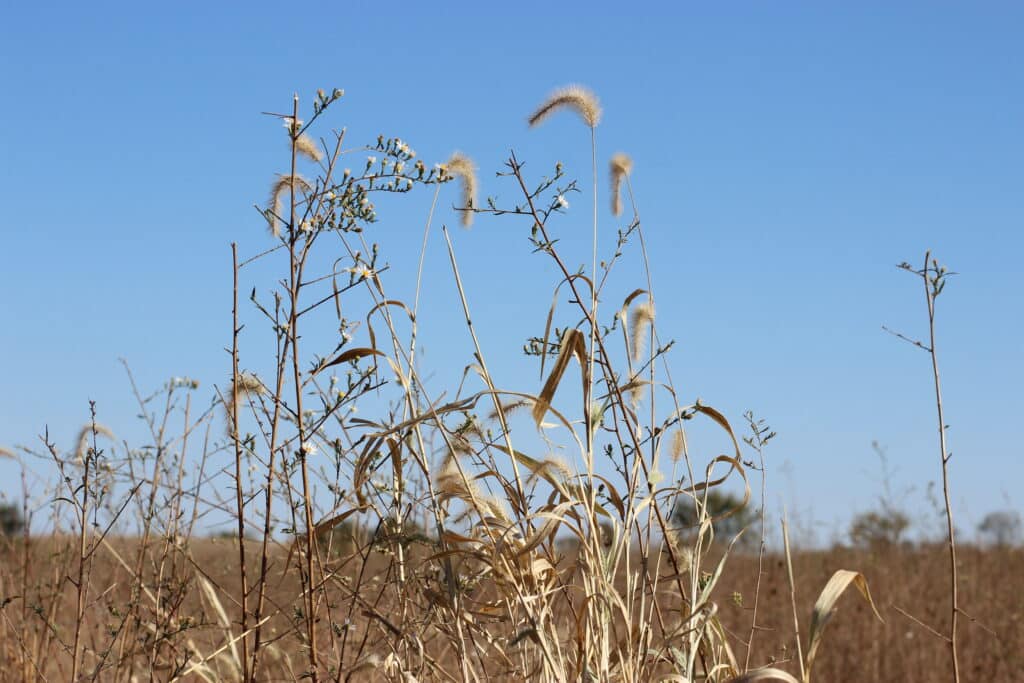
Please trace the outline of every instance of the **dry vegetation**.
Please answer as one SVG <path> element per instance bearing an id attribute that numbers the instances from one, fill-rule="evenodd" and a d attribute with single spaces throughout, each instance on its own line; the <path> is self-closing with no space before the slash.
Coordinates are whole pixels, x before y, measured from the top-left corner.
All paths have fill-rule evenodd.
<path id="1" fill-rule="evenodd" d="M 534 126 L 563 111 L 579 116 L 592 151 L 593 245 L 588 272 L 558 246 L 559 224 L 578 185 L 558 166 L 547 176 L 529 175 L 513 153 L 497 180 L 514 203 L 479 200 L 475 163 L 461 153 L 429 166 L 401 139 L 380 137 L 375 145 L 348 150 L 343 132 L 315 140 L 311 126 L 344 94 L 319 92 L 304 123 L 298 101 L 282 115 L 290 151 L 261 212 L 270 235 L 241 260 L 233 244 L 234 301 L 229 379 L 208 408 L 195 409 L 196 382 L 178 377 L 149 396 L 131 384 L 150 435 L 147 445 L 132 448 L 91 417 L 73 451 L 64 453 L 44 435 L 43 446 L 5 457 L 49 459 L 61 476 L 22 534 L 2 538 L 0 666 L 5 680 L 393 680 L 694 681 L 1021 680 L 1021 611 L 1012 586 L 1024 567 L 1019 549 L 955 550 L 952 516 L 945 545 L 852 551 L 768 553 L 764 544 L 765 450 L 773 434 L 750 414 L 740 435 L 718 410 L 678 395 L 667 360 L 671 345 L 659 327 L 628 155 L 616 154 L 608 164 L 613 219 L 599 211 L 596 139 L 602 111 L 593 93 L 577 85 L 554 93 L 528 120 Z M 460 185 L 456 211 L 465 226 L 478 214 L 523 230 L 552 284 L 554 299 L 536 303 L 539 328 L 511 333 L 509 349 L 482 349 L 473 326 L 472 307 L 486 305 L 488 292 L 464 290 L 452 236 L 442 227 L 458 308 L 475 351 L 464 373 L 439 393 L 428 392 L 417 350 L 421 273 L 410 302 L 392 298 L 376 231 L 378 198 L 427 186 L 435 192 L 422 240 L 436 239 L 434 213 L 449 181 Z M 540 371 L 534 384 L 505 388 L 489 373 L 489 354 L 518 349 L 524 340 Z M 721 434 L 721 450 L 692 453 L 683 427 L 701 420 Z M 611 292 L 609 274 L 629 253 L 640 266 L 640 286 Z M 930 323 L 946 271 L 927 258 L 918 274 L 925 282 Z M 740 547 L 722 524 L 754 510 L 753 542 Z M 255 265 L 277 269 L 276 281 L 247 280 Z M 929 344 L 941 421 L 934 325 Z M 203 529 L 229 520 L 222 538 L 203 538 Z M 746 494 L 723 508 L 725 486 Z"/>

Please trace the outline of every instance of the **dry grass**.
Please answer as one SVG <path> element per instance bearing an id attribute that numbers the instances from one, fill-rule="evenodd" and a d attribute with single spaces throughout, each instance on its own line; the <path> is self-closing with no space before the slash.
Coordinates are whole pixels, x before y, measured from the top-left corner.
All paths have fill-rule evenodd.
<path id="1" fill-rule="evenodd" d="M 898 607 L 938 630 L 947 628 L 948 616 L 935 595 L 944 582 L 944 545 L 876 552 L 840 548 L 796 553 L 792 561 L 801 587 L 798 611 L 809 616 L 816 594 L 812 587 L 824 585 L 836 566 L 857 566 L 866 574 L 885 621 L 877 621 L 867 603 L 850 597 L 843 600 L 815 665 L 815 678 L 826 681 L 897 681 L 923 683 L 946 678 L 945 643 L 899 612 Z M 237 543 L 231 539 L 198 538 L 173 552 L 178 567 L 166 573 L 186 579 L 182 585 L 164 580 L 165 617 L 152 605 L 146 606 L 143 617 L 165 625 L 159 632 L 147 632 L 130 654 L 137 675 L 156 669 L 158 679 L 171 678 L 175 661 L 184 662 L 188 644 L 207 654 L 220 650 L 228 640 L 228 632 L 238 635 Z M 962 668 L 969 680 L 1016 683 L 1024 669 L 1024 610 L 1013 589 L 1024 570 L 1024 549 L 981 549 L 968 547 L 962 552 L 963 596 L 977 622 L 969 622 L 963 633 Z M 73 587 L 55 588 L 73 564 L 75 540 L 57 537 L 36 543 L 28 555 L 31 567 L 49 567 L 51 572 L 29 576 L 27 602 L 34 606 L 22 624 L 19 610 L 7 606 L 3 612 L 10 633 L 20 634 L 0 640 L 0 669 L 4 680 L 18 680 L 23 662 L 18 637 L 30 647 L 44 639 L 47 631 L 70 632 L 73 626 Z M 363 659 L 388 660 L 391 633 L 383 618 L 395 617 L 396 605 L 387 554 L 377 551 L 346 561 L 342 552 L 331 561 L 338 567 L 336 599 L 346 602 L 347 589 L 362 584 L 361 595 L 348 627 L 352 649 L 365 637 L 372 645 L 364 650 Z M 767 555 L 758 617 L 762 627 L 751 659 L 755 666 L 771 664 L 798 675 L 784 559 L 779 555 Z M 738 651 L 748 625 L 757 566 L 754 555 L 735 555 L 728 564 L 715 593 L 722 621 Z M 94 586 L 105 595 L 87 614 L 87 643 L 104 643 L 118 608 L 131 600 L 132 573 L 108 554 L 100 558 L 93 575 Z M 273 647 L 262 680 L 293 680 L 303 668 L 303 640 L 296 635 L 293 615 L 285 610 L 275 613 L 266 626 Z M 0 565 L 3 596 L 18 595 L 22 584 L 21 541 L 4 541 Z M 299 582 L 285 570 L 286 553 L 279 552 L 272 562 L 270 604 L 290 606 Z M 67 680 L 71 659 L 60 647 L 53 647 L 36 661 L 47 680 Z M 449 670 L 458 670 L 451 650 L 441 638 L 424 641 L 425 655 Z M 234 626 L 224 628 L 215 608 L 200 589 L 200 577 L 207 577 Z M 222 680 L 237 680 L 228 649 L 212 658 L 210 666 Z M 426 545 L 420 545 L 410 574 L 430 573 Z M 134 556 L 140 540 L 123 538 L 111 542 L 121 556 Z M 429 592 L 414 598 L 419 609 L 428 614 L 441 597 Z M 497 593 L 493 583 L 475 586 L 471 594 L 482 603 Z M 489 673 L 492 680 L 517 680 L 515 673 L 503 673 L 497 661 Z M 176 634 L 175 628 L 187 616 L 194 624 Z M 258 542 L 249 541 L 250 556 L 258 559 Z M 370 671 L 354 680 L 375 680 Z M 48 625 L 44 614 L 56 615 Z M 249 574 L 259 573 L 255 561 Z M 571 551 L 562 564 L 571 563 Z"/>
<path id="2" fill-rule="evenodd" d="M 946 669 L 931 650 L 950 649 L 933 549 L 878 555 L 804 553 L 795 556 L 792 582 L 776 556 L 741 556 L 715 528 L 751 501 L 750 472 L 760 471 L 762 502 L 768 427 L 748 416 L 754 436 L 740 439 L 725 414 L 677 392 L 655 308 L 644 236 L 624 156 L 611 161 L 615 212 L 634 207 L 607 259 L 599 261 L 596 140 L 600 106 L 590 91 L 575 86 L 555 93 L 530 119 L 534 125 L 562 107 L 577 112 L 589 129 L 594 192 L 590 273 L 575 268 L 584 255 L 562 253 L 558 237 L 570 193 L 580 191 L 559 165 L 549 175 L 529 176 L 513 153 L 499 176 L 515 199 L 478 201 L 476 168 L 463 154 L 430 168 L 402 139 L 379 137 L 375 145 L 344 150 L 344 130 L 316 147 L 307 131 L 343 93 L 319 91 L 306 124 L 296 96 L 284 121 L 291 153 L 259 218 L 270 224 L 272 245 L 241 261 L 232 244 L 233 302 L 230 372 L 205 413 L 191 408 L 196 382 L 178 377 L 148 396 L 131 382 L 150 439 L 139 449 L 116 443 L 92 415 L 72 453 L 64 453 L 46 438 L 38 456 L 51 460 L 61 477 L 42 498 L 48 522 L 6 544 L 0 557 L 4 671 L 23 680 L 149 680 L 648 681 L 934 680 Z M 446 302 L 464 315 L 464 329 L 445 330 L 446 338 L 462 334 L 473 347 L 463 378 L 433 394 L 416 353 L 421 279 L 409 306 L 391 294 L 379 243 L 366 236 L 378 220 L 376 202 L 422 185 L 435 186 L 420 258 L 422 264 L 443 185 L 461 181 L 460 217 L 466 226 L 474 214 L 519 221 L 540 263 L 532 277 L 549 277 L 554 297 L 534 305 L 544 330 L 506 328 L 502 350 L 535 355 L 540 377 L 510 388 L 498 385 L 472 322 L 472 307 L 487 305 L 487 290 L 466 291 L 452 235 L 442 229 L 455 295 Z M 961 634 L 962 668 L 991 680 L 1013 680 L 1020 614 L 973 590 L 1008 584 L 1021 559 L 1017 551 L 964 554 L 962 604 L 994 635 L 973 623 Z M 629 251 L 646 288 L 611 292 L 609 274 Z M 696 421 L 715 431 L 720 447 L 709 453 L 691 453 L 684 428 Z M 712 506 L 723 486 L 742 488 L 743 501 L 722 512 Z M 226 539 L 208 540 L 197 531 L 212 518 L 231 529 Z M 278 267 L 280 278 L 248 280 L 252 262 Z M 675 526 L 681 509 L 692 523 L 685 533 Z M 249 310 L 239 308 L 239 293 L 251 292 Z M 623 302 L 616 312 L 601 310 L 605 300 Z M 263 356 L 262 364 L 244 368 L 241 360 Z"/>

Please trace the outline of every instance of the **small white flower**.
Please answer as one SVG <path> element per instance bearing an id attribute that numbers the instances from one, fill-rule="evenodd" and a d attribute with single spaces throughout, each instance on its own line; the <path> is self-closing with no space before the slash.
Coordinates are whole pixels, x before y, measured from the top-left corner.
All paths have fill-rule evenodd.
<path id="1" fill-rule="evenodd" d="M 344 91 L 345 90 L 336 88 L 333 92 L 333 97 L 336 99 L 341 97 L 344 96 Z"/>
<path id="2" fill-rule="evenodd" d="M 374 165 L 377 162 L 377 158 L 374 156 L 369 156 L 367 159 L 367 165 L 370 166 Z"/>
<path id="3" fill-rule="evenodd" d="M 413 179 L 409 178 L 405 180 L 407 180 L 407 189 L 412 189 L 414 185 Z"/>
<path id="4" fill-rule="evenodd" d="M 557 206 L 561 208 L 569 208 L 569 203 L 564 195 L 557 195 L 556 202 Z"/>
<path id="5" fill-rule="evenodd" d="M 312 222 L 308 220 L 305 220 L 300 223 L 300 230 L 307 233 L 312 232 L 313 228 Z"/>
<path id="6" fill-rule="evenodd" d="M 349 168 L 345 168 L 344 171 L 344 176 L 347 177 L 351 175 L 351 171 Z"/>
<path id="7" fill-rule="evenodd" d="M 306 442 L 302 444 L 301 449 L 302 453 L 307 456 L 315 454 L 317 451 L 316 445 L 310 442 Z"/>
<path id="8" fill-rule="evenodd" d="M 394 172 L 397 174 L 403 173 L 402 172 L 404 168 L 404 163 L 400 161 L 395 163 L 394 168 Z"/>
<path id="9" fill-rule="evenodd" d="M 336 194 L 332 191 L 330 191 L 325 194 L 325 198 L 329 201 L 333 201 L 336 197 Z"/>

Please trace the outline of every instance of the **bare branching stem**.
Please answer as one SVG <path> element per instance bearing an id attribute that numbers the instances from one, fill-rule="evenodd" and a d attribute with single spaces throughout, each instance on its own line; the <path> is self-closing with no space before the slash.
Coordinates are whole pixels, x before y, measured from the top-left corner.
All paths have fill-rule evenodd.
<path id="1" fill-rule="evenodd" d="M 297 248 L 298 235 L 296 182 L 297 174 L 299 98 L 297 94 L 293 98 L 293 110 L 291 142 L 290 200 L 288 234 L 290 272 L 288 284 L 288 291 L 290 298 L 288 336 L 290 340 L 296 417 L 298 456 L 301 472 L 303 504 L 305 520 L 305 559 L 304 575 L 306 600 L 305 611 L 308 645 L 309 675 L 313 683 L 319 681 L 319 670 L 316 625 L 317 600 L 315 595 L 314 558 L 316 551 L 314 528 L 312 490 L 310 484 L 307 459 L 307 436 L 304 423 L 302 374 L 299 363 L 298 332 L 299 291 L 301 287 L 302 269 L 302 259 Z"/>
<path id="2" fill-rule="evenodd" d="M 910 344 L 927 352 L 930 356 L 938 427 L 940 459 L 947 528 L 947 544 L 949 552 L 950 574 L 950 634 L 947 640 L 949 646 L 953 679 L 955 683 L 960 682 L 960 671 L 958 651 L 959 589 L 956 543 L 949 468 L 950 455 L 947 445 L 947 427 L 944 414 L 940 375 L 936 345 L 936 299 L 944 288 L 947 276 L 953 274 L 933 259 L 930 250 L 925 252 L 923 266 L 919 271 L 908 263 L 901 263 L 898 267 L 921 278 L 924 289 L 928 319 L 928 344 L 882 326 L 884 330 Z"/>
<path id="3" fill-rule="evenodd" d="M 936 261 L 932 261 L 929 269 L 930 252 L 926 252 L 922 274 L 928 313 L 929 335 L 929 342 L 927 350 L 931 358 L 938 425 L 939 442 L 945 507 L 946 512 L 950 570 L 951 621 L 949 643 L 952 666 L 953 679 L 956 683 L 960 682 L 960 672 L 957 646 L 959 607 L 959 588 L 957 558 L 949 469 L 950 454 L 947 447 L 946 434 L 947 427 L 944 416 L 940 376 L 936 346 L 935 317 L 935 298 L 943 289 L 945 270 L 940 270 Z"/>
<path id="4" fill-rule="evenodd" d="M 246 571 L 245 507 L 244 508 L 242 449 L 241 438 L 239 432 L 239 412 L 240 388 L 238 340 L 240 331 L 238 315 L 238 268 L 237 243 L 231 242 L 232 258 L 233 291 L 232 308 L 232 383 L 230 399 L 232 403 L 230 412 L 231 420 L 231 437 L 234 450 L 237 535 L 239 564 L 241 624 L 242 633 L 248 633 L 248 581 Z M 242 681 L 246 683 L 250 682 L 248 649 L 249 637 L 241 638 L 242 654 Z"/>

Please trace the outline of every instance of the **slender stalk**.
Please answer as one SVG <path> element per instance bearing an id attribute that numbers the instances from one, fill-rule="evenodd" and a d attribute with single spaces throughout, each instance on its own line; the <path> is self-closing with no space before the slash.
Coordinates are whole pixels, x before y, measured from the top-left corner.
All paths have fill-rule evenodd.
<path id="1" fill-rule="evenodd" d="M 807 683 L 807 673 L 805 670 L 801 641 L 795 584 L 793 574 L 787 519 L 785 511 L 783 511 L 782 526 L 787 575 L 790 591 L 790 599 L 792 610 L 794 625 L 794 635 L 796 643 L 797 657 L 800 670 L 800 677 L 802 682 Z"/>
<path id="2" fill-rule="evenodd" d="M 760 523 L 760 532 L 757 575 L 754 594 L 751 623 L 744 664 L 744 670 L 749 670 L 755 635 L 758 629 L 757 618 L 762 578 L 764 574 L 764 563 L 766 548 L 765 534 L 766 530 L 766 469 L 763 450 L 764 444 L 761 431 L 752 413 L 748 413 L 751 426 L 754 433 L 749 443 L 754 445 L 759 456 L 761 480 Z"/>
<path id="3" fill-rule="evenodd" d="M 314 592 L 313 569 L 313 559 L 315 551 L 314 526 L 312 511 L 312 498 L 305 447 L 306 437 L 303 420 L 302 386 L 297 333 L 298 303 L 301 275 L 301 264 L 296 252 L 296 180 L 298 121 L 299 106 L 297 93 L 293 98 L 292 134 L 290 184 L 290 213 L 288 229 L 290 272 L 288 287 L 290 299 L 289 322 L 288 334 L 292 349 L 292 369 L 295 398 L 295 407 L 305 520 L 306 552 L 305 560 L 306 602 L 306 619 L 310 669 L 309 674 L 313 683 L 319 681 L 316 629 L 316 602 Z"/>
<path id="4" fill-rule="evenodd" d="M 935 321 L 935 299 L 941 288 L 943 272 L 939 270 L 937 263 L 933 261 L 934 279 L 928 279 L 930 252 L 926 252 L 922 274 L 928 311 L 929 327 L 929 342 L 928 351 L 931 358 L 937 415 L 944 498 L 946 511 L 950 568 L 951 596 L 951 622 L 949 643 L 953 672 L 953 680 L 959 683 L 960 676 L 957 645 L 959 606 L 958 573 L 954 524 L 951 497 L 948 464 L 951 457 L 947 449 L 946 434 L 939 369 L 936 348 Z"/>
<path id="5" fill-rule="evenodd" d="M 593 227 L 592 246 L 593 250 L 592 267 L 589 355 L 588 384 L 583 407 L 586 418 L 587 432 L 586 436 L 588 467 L 588 474 L 592 482 L 594 473 L 593 468 L 594 449 L 592 438 L 595 430 L 591 423 L 592 415 L 590 404 L 592 400 L 594 385 L 594 371 L 597 330 L 597 308 L 598 294 L 597 290 L 598 276 L 597 270 L 598 256 L 598 203 L 596 145 L 596 125 L 590 125 L 591 139 L 593 190 Z"/>
<path id="6" fill-rule="evenodd" d="M 238 321 L 238 269 L 237 244 L 232 241 L 233 304 L 232 309 L 232 363 L 231 424 L 235 461 L 235 479 L 237 531 L 239 558 L 239 574 L 241 585 L 240 607 L 241 611 L 241 628 L 243 635 L 248 629 L 248 611 L 247 607 L 248 585 L 246 570 L 245 535 L 245 513 L 242 486 L 242 456 L 239 432 L 238 402 L 239 380 L 238 339 L 240 329 Z M 249 637 L 241 638 L 242 654 L 241 660 L 243 669 L 242 676 L 243 683 L 248 683 L 250 679 L 248 649 Z"/>
<path id="7" fill-rule="evenodd" d="M 87 599 L 86 566 L 88 557 L 87 538 L 90 480 L 90 466 L 95 450 L 95 419 L 94 421 L 94 447 L 92 452 L 86 451 L 83 456 L 83 470 L 81 487 L 82 493 L 79 508 L 79 552 L 76 581 L 77 597 L 74 633 L 72 670 L 71 681 L 78 681 L 81 661 L 81 633 L 84 619 L 85 605 Z"/>

